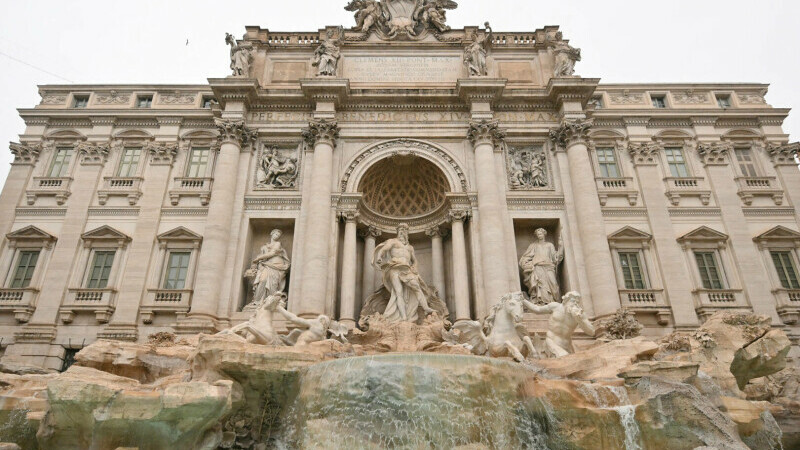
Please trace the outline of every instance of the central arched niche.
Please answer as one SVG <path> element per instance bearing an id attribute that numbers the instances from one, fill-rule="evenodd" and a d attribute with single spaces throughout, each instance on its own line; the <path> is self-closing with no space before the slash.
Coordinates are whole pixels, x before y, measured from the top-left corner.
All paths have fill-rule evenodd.
<path id="1" fill-rule="evenodd" d="M 423 158 L 412 155 L 396 155 L 379 161 L 366 170 L 357 190 L 362 193 L 362 205 L 374 213 L 383 217 L 397 220 L 428 215 L 439 209 L 447 200 L 446 193 L 450 191 L 450 186 L 444 174 L 435 164 Z"/>

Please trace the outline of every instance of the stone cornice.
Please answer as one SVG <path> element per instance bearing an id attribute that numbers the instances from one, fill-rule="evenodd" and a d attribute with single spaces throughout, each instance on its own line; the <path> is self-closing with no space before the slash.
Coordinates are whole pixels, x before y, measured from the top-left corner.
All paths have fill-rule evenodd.
<path id="1" fill-rule="evenodd" d="M 317 143 L 326 143 L 333 147 L 335 147 L 339 134 L 340 128 L 335 120 L 321 119 L 316 119 L 309 122 L 308 128 L 302 130 L 302 136 L 310 148 L 313 149 Z"/>
<path id="2" fill-rule="evenodd" d="M 767 147 L 767 151 L 773 164 L 776 166 L 797 166 L 796 158 L 800 153 L 800 142 L 794 142 L 796 143 L 784 144 L 769 144 Z"/>
<path id="3" fill-rule="evenodd" d="M 220 134 L 219 139 L 221 143 L 232 143 L 237 145 L 243 147 L 255 141 L 257 137 L 257 132 L 245 126 L 244 120 L 222 119 L 215 119 L 215 124 Z"/>
<path id="4" fill-rule="evenodd" d="M 722 142 L 697 142 L 697 153 L 704 165 L 727 165 L 727 156 L 733 149 L 733 144 L 730 142 L 720 141 Z"/>
<path id="5" fill-rule="evenodd" d="M 556 150 L 561 149 L 565 150 L 573 145 L 581 143 L 586 144 L 589 130 L 593 125 L 592 119 L 565 119 L 559 126 L 549 131 L 549 139 L 555 144 Z"/>
<path id="6" fill-rule="evenodd" d="M 489 144 L 496 148 L 503 142 L 506 136 L 505 130 L 501 130 L 498 121 L 480 120 L 482 121 L 474 121 L 470 122 L 467 137 L 472 142 L 473 146 L 477 146 L 481 144 Z"/>
<path id="7" fill-rule="evenodd" d="M 663 146 L 656 142 L 631 142 L 628 146 L 628 152 L 631 157 L 632 161 L 635 166 L 640 165 L 656 165 L 658 162 L 658 153 L 663 150 Z"/>

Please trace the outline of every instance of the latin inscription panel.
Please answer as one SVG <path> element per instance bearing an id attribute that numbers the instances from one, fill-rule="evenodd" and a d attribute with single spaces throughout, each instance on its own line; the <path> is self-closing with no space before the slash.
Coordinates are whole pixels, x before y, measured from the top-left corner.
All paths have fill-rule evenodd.
<path id="1" fill-rule="evenodd" d="M 461 58 L 448 56 L 348 56 L 343 61 L 344 78 L 349 78 L 351 82 L 390 83 L 419 83 L 423 82 L 434 83 L 455 82 L 462 74 L 463 68 Z"/>

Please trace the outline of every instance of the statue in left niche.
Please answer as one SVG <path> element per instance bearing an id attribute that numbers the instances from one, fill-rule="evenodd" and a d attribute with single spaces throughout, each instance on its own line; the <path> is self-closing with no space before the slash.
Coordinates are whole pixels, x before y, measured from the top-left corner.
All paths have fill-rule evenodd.
<path id="1" fill-rule="evenodd" d="M 472 36 L 472 42 L 465 48 L 464 57 L 464 62 L 468 69 L 470 76 L 488 76 L 487 57 L 488 45 L 491 41 L 492 34 L 492 30 L 488 22 L 485 22 L 486 32 L 482 35 L 475 31 Z"/>
<path id="2" fill-rule="evenodd" d="M 337 75 L 338 63 L 341 56 L 340 46 L 344 35 L 342 26 L 338 27 L 338 36 L 335 40 L 333 30 L 328 30 L 326 34 L 326 38 L 317 48 L 314 53 L 313 61 L 312 65 L 318 68 L 317 76 L 330 76 L 334 77 Z"/>
<path id="3" fill-rule="evenodd" d="M 270 240 L 261 247 L 260 252 L 245 274 L 245 278 L 252 278 L 253 290 L 253 302 L 246 306 L 244 310 L 249 310 L 259 304 L 272 295 L 284 291 L 286 283 L 286 275 L 290 266 L 290 261 L 287 253 L 279 241 L 282 235 L 282 230 L 275 229 L 270 232 Z"/>
<path id="4" fill-rule="evenodd" d="M 264 150 L 263 154 L 259 162 L 257 180 L 257 186 L 276 189 L 283 189 L 295 187 L 298 174 L 297 157 L 293 155 L 284 155 L 276 148 L 272 147 Z"/>
<path id="5" fill-rule="evenodd" d="M 230 67 L 232 71 L 232 76 L 237 77 L 250 77 L 250 66 L 253 59 L 252 50 L 252 46 L 248 43 L 243 42 L 242 44 L 237 43 L 237 42 L 233 35 L 226 33 L 226 43 L 230 45 L 230 56 L 231 62 Z"/>

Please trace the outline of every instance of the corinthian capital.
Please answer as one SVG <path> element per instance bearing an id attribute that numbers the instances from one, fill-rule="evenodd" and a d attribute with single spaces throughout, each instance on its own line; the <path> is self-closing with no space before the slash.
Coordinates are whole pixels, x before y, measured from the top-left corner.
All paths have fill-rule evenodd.
<path id="1" fill-rule="evenodd" d="M 21 165 L 26 164 L 34 164 L 38 158 L 41 151 L 41 144 L 29 145 L 11 142 L 10 145 L 10 151 L 14 156 L 14 160 L 13 164 Z"/>
<path id="2" fill-rule="evenodd" d="M 768 144 L 767 151 L 773 164 L 777 166 L 784 165 L 797 166 L 796 158 L 800 152 L 800 142 L 797 142 L 789 144 Z"/>
<path id="3" fill-rule="evenodd" d="M 238 145 L 244 146 L 256 140 L 257 132 L 245 126 L 245 122 L 242 120 L 224 119 L 215 119 L 215 124 L 220 134 L 220 139 L 222 143 L 234 143 Z"/>
<path id="4" fill-rule="evenodd" d="M 733 150 L 733 144 L 729 142 L 699 142 L 697 146 L 697 153 L 704 165 L 723 165 L 727 163 L 726 155 Z"/>
<path id="5" fill-rule="evenodd" d="M 506 137 L 506 131 L 500 129 L 498 121 L 481 120 L 470 122 L 469 126 L 468 137 L 471 142 L 475 146 L 481 143 L 489 143 L 494 146 L 498 146 Z"/>
<path id="6" fill-rule="evenodd" d="M 327 143 L 333 147 L 334 147 L 340 130 L 336 121 L 334 120 L 320 119 L 316 119 L 309 122 L 308 128 L 302 130 L 302 136 L 309 146 L 313 148 L 317 143 L 322 142 Z"/>
<path id="7" fill-rule="evenodd" d="M 154 142 L 149 142 L 144 145 L 144 150 L 150 154 L 150 164 L 155 165 L 171 165 L 178 150 L 178 143 Z"/>
<path id="8" fill-rule="evenodd" d="M 576 143 L 585 142 L 589 130 L 593 124 L 592 120 L 582 119 L 565 119 L 558 127 L 550 130 L 549 137 L 555 144 L 559 148 L 567 149 L 570 146 Z"/>
<path id="9" fill-rule="evenodd" d="M 76 148 L 77 152 L 80 156 L 80 161 L 82 165 L 101 165 L 106 162 L 109 151 L 109 144 L 105 143 L 100 143 L 80 142 Z"/>
<path id="10" fill-rule="evenodd" d="M 628 151 L 635 166 L 636 165 L 653 165 L 657 164 L 658 158 L 658 154 L 663 148 L 659 143 L 653 142 L 631 142 L 628 147 Z"/>

